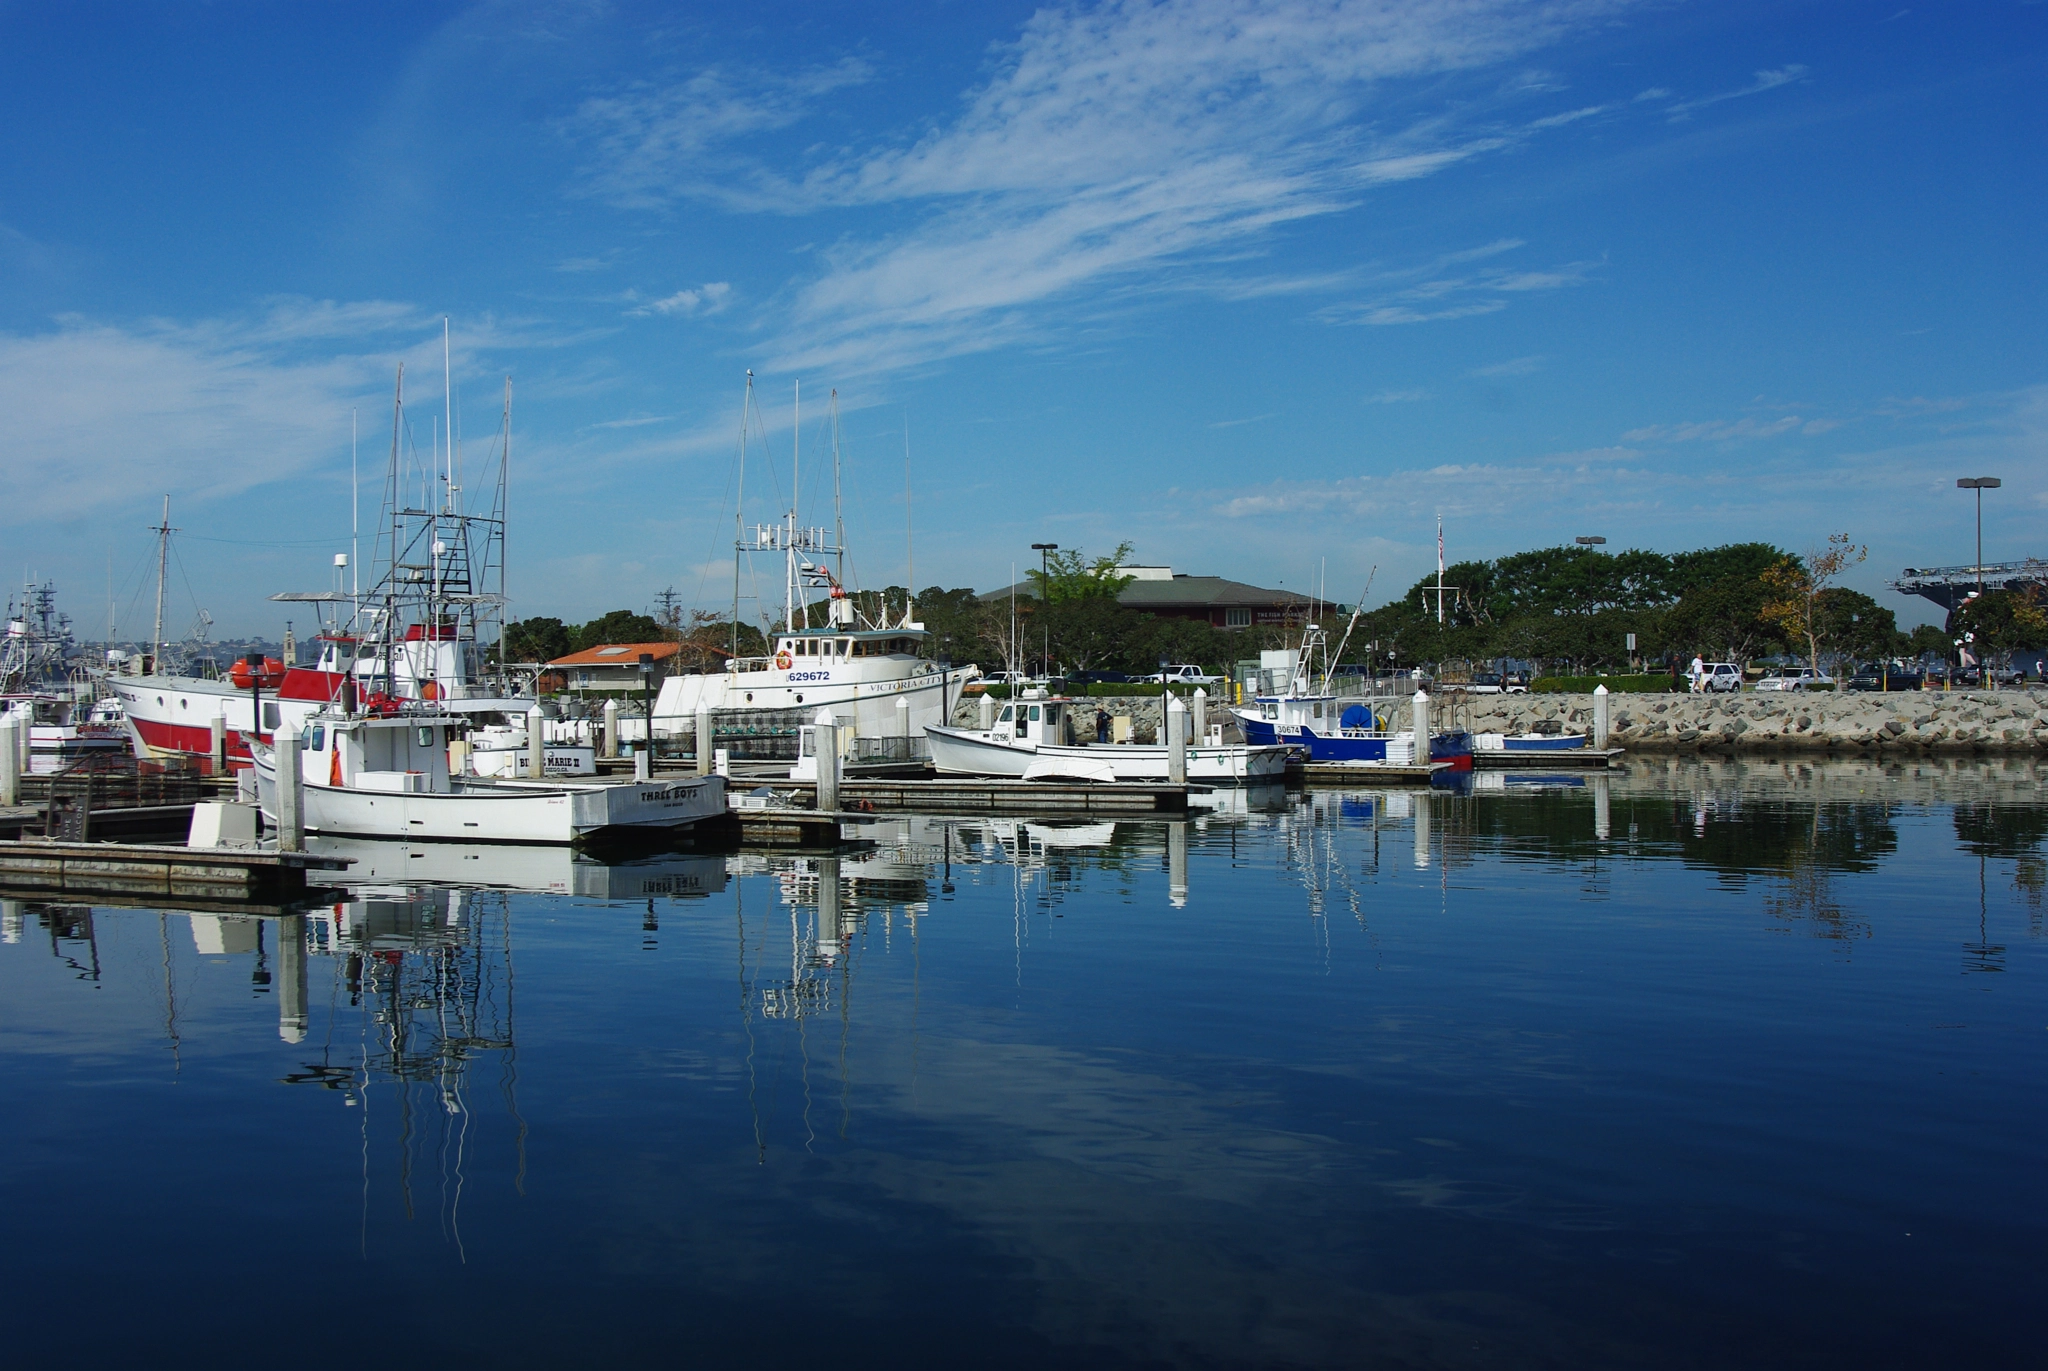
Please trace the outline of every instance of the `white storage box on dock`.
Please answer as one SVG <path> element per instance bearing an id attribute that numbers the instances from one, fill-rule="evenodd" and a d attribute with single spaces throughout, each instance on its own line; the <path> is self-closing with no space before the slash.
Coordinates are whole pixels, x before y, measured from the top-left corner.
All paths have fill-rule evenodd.
<path id="1" fill-rule="evenodd" d="M 188 835 L 187 847 L 254 847 L 258 839 L 258 812 L 255 806 L 223 802 L 201 802 L 194 805 Z"/>

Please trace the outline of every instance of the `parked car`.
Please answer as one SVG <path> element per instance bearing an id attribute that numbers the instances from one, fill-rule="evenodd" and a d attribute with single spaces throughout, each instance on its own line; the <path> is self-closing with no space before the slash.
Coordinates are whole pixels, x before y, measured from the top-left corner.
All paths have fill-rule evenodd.
<path id="1" fill-rule="evenodd" d="M 1158 684 L 1207 685 L 1218 683 L 1222 678 L 1216 675 L 1205 673 L 1200 666 L 1193 664 L 1174 664 L 1159 673 L 1154 673 L 1143 678 L 1147 683 Z"/>
<path id="2" fill-rule="evenodd" d="M 1759 691 L 1791 691 L 1815 689 L 1834 689 L 1836 683 L 1832 677 L 1809 668 L 1785 668 L 1765 676 L 1757 681 L 1754 688 Z"/>
<path id="3" fill-rule="evenodd" d="M 1519 676 L 1485 672 L 1475 674 L 1465 688 L 1469 693 L 1482 694 L 1528 694 L 1527 684 Z"/>
<path id="4" fill-rule="evenodd" d="M 1068 673 L 1065 679 L 1070 686 L 1083 687 L 1096 684 L 1129 684 L 1135 679 L 1127 673 L 1105 670 L 1082 670 Z"/>
<path id="5" fill-rule="evenodd" d="M 1894 663 L 1876 663 L 1858 667 L 1846 683 L 1846 690 L 1860 692 L 1897 691 L 1914 691 L 1922 688 L 1924 677 L 1919 671 Z"/>
<path id="6" fill-rule="evenodd" d="M 1725 662 L 1704 663 L 1704 677 L 1701 683 L 1701 690 L 1708 693 L 1733 693 L 1740 690 L 1742 683 L 1742 673 L 1734 664 Z"/>

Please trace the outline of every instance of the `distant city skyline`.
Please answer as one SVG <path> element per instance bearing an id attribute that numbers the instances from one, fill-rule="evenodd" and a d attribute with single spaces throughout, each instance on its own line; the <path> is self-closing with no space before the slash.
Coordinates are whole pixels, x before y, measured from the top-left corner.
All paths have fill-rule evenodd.
<path id="1" fill-rule="evenodd" d="M 352 419 L 365 527 L 374 523 L 390 444 L 392 372 L 404 360 L 417 448 L 436 440 L 445 316 L 464 451 L 495 432 L 505 378 L 513 380 L 510 613 L 580 621 L 675 590 L 711 611 L 731 604 L 732 476 L 747 371 L 768 422 L 749 459 L 749 523 L 788 505 L 793 387 L 801 379 L 806 522 L 830 520 L 828 395 L 839 392 L 852 572 L 866 588 L 906 581 L 906 476 L 917 585 L 998 587 L 1023 577 L 1041 541 L 1253 583 L 1382 604 L 1434 567 L 1439 515 L 1453 562 L 1602 535 L 1609 551 L 1767 540 L 1797 551 L 1844 531 L 1871 554 L 1846 580 L 1912 624 L 1939 619 L 1933 605 L 1883 588 L 1901 569 L 1971 562 L 1976 507 L 1957 477 L 2001 476 L 1983 503 L 1985 559 L 2040 555 L 2048 384 L 2040 343 L 2044 9 L 2037 4 L 1456 2 L 1407 6 L 1193 0 L 1169 4 L 700 7 L 476 4 L 349 8 L 244 4 L 0 5 L 0 107 L 17 133 L 0 151 L 0 404 L 8 417 L 0 512 L 15 580 L 51 578 L 83 638 L 103 635 L 111 589 L 122 639 L 148 636 L 160 500 L 181 531 L 165 619 L 178 637 L 203 606 L 221 638 L 310 627 L 271 592 L 324 588 L 349 540 Z"/>

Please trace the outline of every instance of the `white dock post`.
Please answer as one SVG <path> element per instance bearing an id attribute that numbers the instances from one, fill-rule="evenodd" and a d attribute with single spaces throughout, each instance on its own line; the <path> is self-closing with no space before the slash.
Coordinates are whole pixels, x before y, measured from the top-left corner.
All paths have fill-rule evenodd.
<path id="1" fill-rule="evenodd" d="M 829 709 L 820 709 L 816 715 L 814 732 L 817 770 L 816 809 L 821 812 L 836 812 L 839 808 L 840 755 L 836 720 Z"/>
<path id="2" fill-rule="evenodd" d="M 633 755 L 635 781 L 646 782 L 652 780 L 652 748 L 637 747 Z"/>
<path id="3" fill-rule="evenodd" d="M 305 1038 L 308 1024 L 307 995 L 308 985 L 305 916 L 300 913 L 280 917 L 276 924 L 278 940 L 279 1034 L 283 1041 L 296 1044 Z"/>
<path id="4" fill-rule="evenodd" d="M 1414 750 L 1413 765 L 1427 766 L 1431 760 L 1429 722 L 1429 698 L 1424 690 L 1418 689 L 1412 699 L 1413 717 Z"/>
<path id="5" fill-rule="evenodd" d="M 1193 693 L 1191 716 L 1194 742 L 1199 745 L 1207 738 L 1208 710 L 1209 697 L 1205 688 L 1198 686 Z"/>
<path id="6" fill-rule="evenodd" d="M 228 775 L 227 756 L 227 726 L 224 712 L 217 712 L 210 720 L 211 735 L 210 740 L 210 750 L 212 774 L 217 777 L 224 777 Z"/>
<path id="7" fill-rule="evenodd" d="M 1176 785 L 1185 785 L 1187 780 L 1186 753 L 1187 744 L 1186 735 L 1188 719 L 1185 705 L 1177 695 L 1171 695 L 1168 700 L 1165 718 L 1165 728 L 1167 747 L 1168 783 Z"/>
<path id="8" fill-rule="evenodd" d="M 603 727 L 604 735 L 603 756 L 609 759 L 616 759 L 619 755 L 618 703 L 614 698 L 605 702 L 603 710 Z"/>
<path id="9" fill-rule="evenodd" d="M 1430 795 L 1426 790 L 1413 795 L 1414 835 L 1414 865 L 1419 870 L 1426 870 L 1430 864 Z"/>
<path id="10" fill-rule="evenodd" d="M 977 700 L 977 727 L 983 731 L 992 730 L 995 714 L 995 700 L 984 692 Z"/>
<path id="11" fill-rule="evenodd" d="M 19 773 L 25 777 L 33 773 L 32 726 L 32 717 L 24 713 L 15 716 L 16 735 L 15 739 Z"/>
<path id="12" fill-rule="evenodd" d="M 1188 892 L 1188 823 L 1183 820 L 1171 820 L 1167 825 L 1169 879 L 1169 903 L 1174 908 L 1186 907 Z"/>
<path id="13" fill-rule="evenodd" d="M 904 740 L 902 761 L 909 761 L 911 757 L 910 739 L 911 735 L 911 717 L 910 702 L 907 695 L 899 695 L 895 701 L 896 721 L 896 735 Z"/>
<path id="14" fill-rule="evenodd" d="M 527 728 L 527 774 L 530 779 L 541 779 L 545 773 L 543 727 L 544 719 L 540 709 L 537 705 L 528 711 L 526 718 Z"/>
<path id="15" fill-rule="evenodd" d="M 1608 689 L 1603 685 L 1597 685 L 1593 694 L 1593 740 L 1596 748 L 1606 749 L 1610 732 L 1610 699 Z"/>
<path id="16" fill-rule="evenodd" d="M 19 804 L 21 770 L 19 750 L 16 741 L 17 722 L 11 716 L 0 721 L 0 804 L 11 807 Z"/>
<path id="17" fill-rule="evenodd" d="M 696 773 L 701 776 L 712 774 L 714 762 L 712 712 L 708 704 L 700 704 L 695 714 L 695 731 Z"/>
<path id="18" fill-rule="evenodd" d="M 298 733 L 279 728 L 273 736 L 273 753 L 276 769 L 278 844 L 280 852 L 299 852 L 304 850 L 303 777 L 301 763 L 301 740 Z"/>

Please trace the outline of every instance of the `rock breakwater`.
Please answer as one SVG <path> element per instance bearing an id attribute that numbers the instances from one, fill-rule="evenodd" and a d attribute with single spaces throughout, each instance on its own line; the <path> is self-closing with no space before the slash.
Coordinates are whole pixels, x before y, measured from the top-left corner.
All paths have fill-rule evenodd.
<path id="1" fill-rule="evenodd" d="M 1715 696 L 1683 694 L 1615 694 L 1610 696 L 1611 744 L 1639 751 L 1715 752 L 1828 751 L 1853 752 L 2034 753 L 2048 751 L 2048 696 L 2026 691 L 1981 692 L 1815 693 L 1749 693 Z M 1591 694 L 1474 697 L 1470 715 L 1475 732 L 1591 732 L 1594 714 Z"/>

